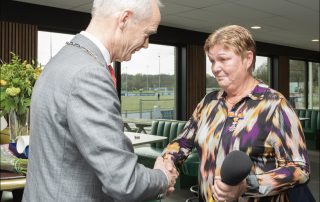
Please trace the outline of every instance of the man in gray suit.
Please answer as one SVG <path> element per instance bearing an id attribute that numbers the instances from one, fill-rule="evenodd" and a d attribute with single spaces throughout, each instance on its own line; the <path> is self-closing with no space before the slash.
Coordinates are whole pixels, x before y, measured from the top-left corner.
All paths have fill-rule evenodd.
<path id="1" fill-rule="evenodd" d="M 158 157 L 153 170 L 137 163 L 137 157 L 133 152 L 133 148 L 129 139 L 124 135 L 119 102 L 116 90 L 113 69 L 107 66 L 115 61 L 126 61 L 131 59 L 131 55 L 142 48 L 147 48 L 150 35 L 156 32 L 160 21 L 159 0 L 96 0 L 93 2 L 92 19 L 86 30 L 77 35 L 47 64 L 37 82 L 32 95 L 31 116 L 30 154 L 26 185 L 22 201 L 35 202 L 77 202 L 106 201 L 110 202 L 119 201 L 143 201 L 156 198 L 172 191 L 178 174 L 174 166 L 165 166 L 164 159 Z"/>

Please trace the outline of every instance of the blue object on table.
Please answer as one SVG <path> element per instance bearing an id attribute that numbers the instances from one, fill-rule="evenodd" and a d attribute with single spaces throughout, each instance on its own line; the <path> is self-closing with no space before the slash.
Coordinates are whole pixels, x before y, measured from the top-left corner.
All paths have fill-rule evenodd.
<path id="1" fill-rule="evenodd" d="M 16 157 L 26 159 L 28 158 L 29 150 L 29 146 L 28 146 L 24 149 L 23 153 L 19 154 L 17 151 L 16 147 L 16 143 L 9 143 L 9 149 Z"/>

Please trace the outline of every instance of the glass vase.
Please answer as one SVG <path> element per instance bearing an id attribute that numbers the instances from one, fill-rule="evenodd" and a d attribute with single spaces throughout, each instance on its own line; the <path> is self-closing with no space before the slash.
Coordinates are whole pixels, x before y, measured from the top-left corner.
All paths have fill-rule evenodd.
<path id="1" fill-rule="evenodd" d="M 10 142 L 16 142 L 18 137 L 24 135 L 28 135 L 29 133 L 29 110 L 27 110 L 26 113 L 20 115 L 15 112 L 17 111 L 11 111 L 9 114 L 9 126 L 10 138 Z"/>

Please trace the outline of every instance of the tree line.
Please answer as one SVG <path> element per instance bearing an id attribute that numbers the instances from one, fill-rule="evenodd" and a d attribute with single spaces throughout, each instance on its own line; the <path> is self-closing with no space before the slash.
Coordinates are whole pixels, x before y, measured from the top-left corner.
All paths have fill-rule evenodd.
<path id="1" fill-rule="evenodd" d="M 139 90 L 141 89 L 146 91 L 151 90 L 157 90 L 159 87 L 159 76 L 160 78 L 160 88 L 174 89 L 176 85 L 176 80 L 175 75 L 162 74 L 158 75 L 137 74 L 136 75 L 126 74 L 121 74 L 121 90 L 124 91 L 128 90 L 129 91 L 134 91 Z"/>
<path id="2" fill-rule="evenodd" d="M 130 74 L 121 74 L 121 90 L 124 91 L 128 90 L 129 91 L 135 91 L 140 90 L 149 91 L 158 90 L 159 86 L 159 76 L 160 78 L 160 88 L 166 88 L 172 90 L 176 87 L 176 76 L 174 75 L 163 74 L 157 75 L 140 74 L 142 73 L 134 75 Z M 253 73 L 256 78 L 260 79 L 266 83 L 267 84 L 269 84 L 270 80 L 269 76 L 270 72 L 269 68 L 267 63 L 263 63 L 262 65 L 255 69 L 254 73 Z M 207 88 L 219 88 L 217 81 L 211 75 L 207 74 L 206 75 L 206 84 Z"/>

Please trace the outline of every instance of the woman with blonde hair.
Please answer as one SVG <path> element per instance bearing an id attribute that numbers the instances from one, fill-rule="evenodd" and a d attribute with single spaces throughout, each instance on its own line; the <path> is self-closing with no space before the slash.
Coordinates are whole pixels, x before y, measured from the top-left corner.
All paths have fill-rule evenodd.
<path id="1" fill-rule="evenodd" d="M 200 160 L 199 173 L 200 197 L 205 201 L 289 201 L 288 190 L 296 185 L 306 183 L 309 178 L 310 167 L 304 135 L 298 118 L 294 110 L 282 94 L 274 90 L 255 78 L 252 74 L 255 65 L 256 51 L 255 41 L 249 31 L 241 26 L 232 25 L 220 28 L 209 36 L 204 45 L 204 49 L 212 64 L 212 71 L 221 89 L 207 94 L 198 105 L 183 131 L 177 138 L 168 145 L 163 154 L 164 158 L 177 164 L 182 163 L 186 159 L 193 149 L 197 148 Z M 235 186 L 231 186 L 221 181 L 221 166 L 226 156 L 234 150 L 239 150 L 247 154 L 251 159 L 253 163 L 250 174 L 241 182 Z"/>

